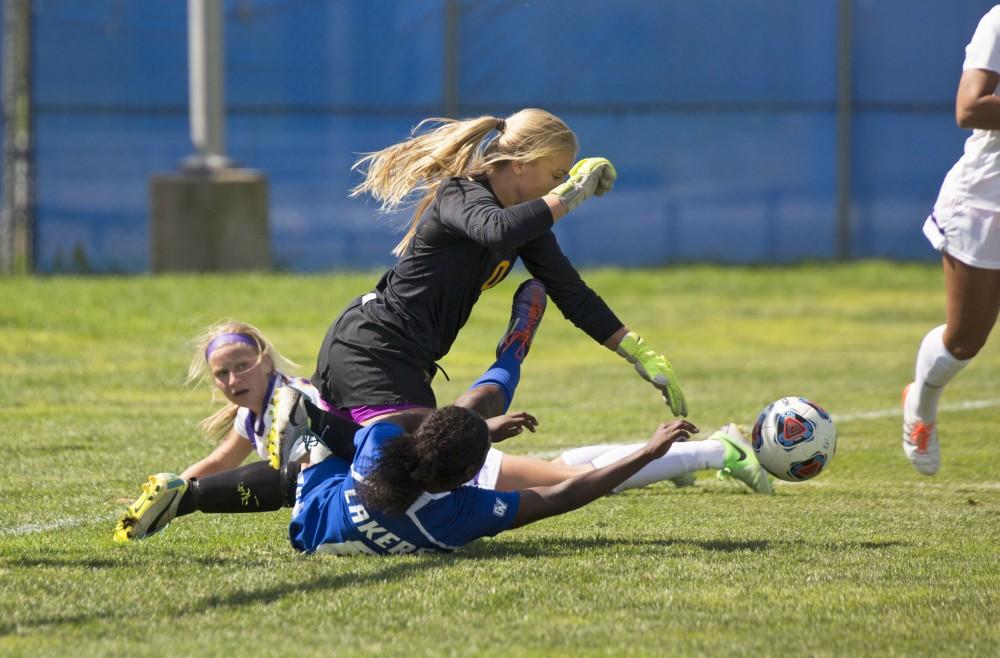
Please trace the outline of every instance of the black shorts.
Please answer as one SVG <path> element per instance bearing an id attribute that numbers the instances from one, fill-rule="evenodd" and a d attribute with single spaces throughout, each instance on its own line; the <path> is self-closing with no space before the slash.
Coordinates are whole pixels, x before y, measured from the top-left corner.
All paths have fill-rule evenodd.
<path id="1" fill-rule="evenodd" d="M 372 320 L 359 297 L 350 303 L 330 327 L 321 346 L 312 382 L 326 399 L 343 409 L 360 406 L 413 404 L 436 409 L 436 400 L 431 384 L 436 367 L 433 361 L 420 356 L 416 346 L 398 333 Z"/>

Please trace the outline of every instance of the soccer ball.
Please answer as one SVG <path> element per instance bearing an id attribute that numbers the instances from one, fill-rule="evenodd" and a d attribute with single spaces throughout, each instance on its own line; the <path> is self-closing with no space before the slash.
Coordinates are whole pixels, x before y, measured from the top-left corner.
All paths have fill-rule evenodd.
<path id="1" fill-rule="evenodd" d="M 786 397 L 771 403 L 760 414 L 752 430 L 752 446 L 761 465 L 770 473 L 782 480 L 797 482 L 813 478 L 826 468 L 835 454 L 837 438 L 836 429 L 829 414 L 818 405 L 803 397 Z"/>

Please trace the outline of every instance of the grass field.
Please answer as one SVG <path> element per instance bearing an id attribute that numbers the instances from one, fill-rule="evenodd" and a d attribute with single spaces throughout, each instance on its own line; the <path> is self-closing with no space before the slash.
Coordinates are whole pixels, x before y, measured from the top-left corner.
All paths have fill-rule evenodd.
<path id="1" fill-rule="evenodd" d="M 307 371 L 329 322 L 346 300 L 372 286 L 376 275 L 0 279 L 0 521 L 0 655 L 454 656 L 789 655 L 997 655 L 1000 651 L 1000 377 L 1000 340 L 995 339 L 947 390 L 940 419 L 944 464 L 936 478 L 918 476 L 899 450 L 898 392 L 911 375 L 915 350 L 925 332 L 944 319 L 940 267 L 867 263 L 847 266 L 810 265 L 787 269 L 687 267 L 645 271 L 597 270 L 584 276 L 626 322 L 670 357 L 681 376 L 695 423 L 706 431 L 733 419 L 749 424 L 763 404 L 790 393 L 812 397 L 833 413 L 839 429 L 839 451 L 830 468 L 813 483 L 777 485 L 774 498 L 750 496 L 702 473 L 695 488 L 679 490 L 667 484 L 610 497 L 577 512 L 471 545 L 452 555 L 391 558 L 304 557 L 291 550 L 286 537 L 288 514 L 183 517 L 158 536 L 126 547 L 111 542 L 114 519 L 150 472 L 181 470 L 211 449 L 195 428 L 212 407 L 207 389 L 184 389 L 188 339 L 212 321 L 231 316 L 255 323 Z M 617 357 L 595 344 L 550 308 L 525 367 L 515 406 L 538 415 L 540 433 L 505 443 L 509 452 L 553 455 L 562 447 L 645 438 L 667 413 L 657 394 Z M 435 382 L 439 401 L 450 401 L 489 364 L 519 276 L 513 276 L 483 298 L 451 354 L 442 363 L 452 380 Z"/>

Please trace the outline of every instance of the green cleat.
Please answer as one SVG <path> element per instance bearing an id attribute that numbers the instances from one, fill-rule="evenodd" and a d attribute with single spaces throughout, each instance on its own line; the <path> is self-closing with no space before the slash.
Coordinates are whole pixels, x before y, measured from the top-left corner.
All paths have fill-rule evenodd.
<path id="1" fill-rule="evenodd" d="M 135 502 L 129 506 L 117 524 L 113 537 L 116 542 L 125 543 L 147 537 L 166 528 L 176 515 L 179 504 L 189 484 L 179 476 L 169 473 L 160 473 L 150 476 L 147 482 L 142 485 L 143 492 Z"/>
<path id="2" fill-rule="evenodd" d="M 718 479 L 733 478 L 745 484 L 755 493 L 769 495 L 773 493 L 768 473 L 759 463 L 752 449 L 746 442 L 742 433 L 735 424 L 731 423 L 707 438 L 719 441 L 725 446 L 725 465 L 718 473 Z"/>

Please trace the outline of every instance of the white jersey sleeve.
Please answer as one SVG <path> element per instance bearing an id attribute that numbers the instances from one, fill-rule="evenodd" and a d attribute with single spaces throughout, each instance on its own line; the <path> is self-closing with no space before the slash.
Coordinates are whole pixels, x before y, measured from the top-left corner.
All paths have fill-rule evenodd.
<path id="1" fill-rule="evenodd" d="M 966 55 L 962 70 L 977 69 L 982 69 L 1000 73 L 1000 4 L 988 12 L 980 21 L 970 42 L 966 47 Z"/>
<path id="2" fill-rule="evenodd" d="M 241 437 L 249 441 L 252 439 L 247 432 L 247 423 L 250 413 L 249 409 L 240 406 L 234 419 L 233 428 Z"/>

